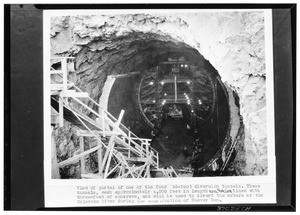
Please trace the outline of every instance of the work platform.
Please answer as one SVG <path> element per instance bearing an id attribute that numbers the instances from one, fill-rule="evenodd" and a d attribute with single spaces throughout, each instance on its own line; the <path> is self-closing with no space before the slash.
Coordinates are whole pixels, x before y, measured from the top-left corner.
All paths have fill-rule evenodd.
<path id="1" fill-rule="evenodd" d="M 106 110 L 105 110 L 86 93 L 81 90 L 68 80 L 69 73 L 74 71 L 74 58 L 63 57 L 54 59 L 57 66 L 56 70 L 53 66 L 50 70 L 50 75 L 55 77 L 51 84 L 51 105 L 55 114 L 52 115 L 52 129 L 56 126 L 64 127 L 64 119 L 78 128 L 77 134 L 80 138 L 80 152 L 64 161 L 57 163 L 56 142 L 52 136 L 52 178 L 59 178 L 59 169 L 72 164 L 80 162 L 81 170 L 81 178 L 87 178 L 99 179 L 108 178 L 147 178 L 157 176 L 157 172 L 161 172 L 162 177 L 177 177 L 177 174 L 173 168 L 164 169 L 159 167 L 159 156 L 157 151 L 150 146 L 150 139 L 143 139 L 138 137 L 125 126 L 121 123 L 124 113 L 123 109 L 117 119 Z M 96 152 L 98 155 L 98 170 L 96 174 L 86 172 L 86 157 L 90 154 Z M 97 145 L 85 151 L 85 138 L 93 138 L 97 141 Z"/>

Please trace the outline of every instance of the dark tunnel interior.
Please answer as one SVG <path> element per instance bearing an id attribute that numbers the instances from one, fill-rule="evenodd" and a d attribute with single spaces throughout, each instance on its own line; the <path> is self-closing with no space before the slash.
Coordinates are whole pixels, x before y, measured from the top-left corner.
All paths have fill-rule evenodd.
<path id="1" fill-rule="evenodd" d="M 226 89 L 220 79 L 216 70 L 195 50 L 189 47 L 182 47 L 182 44 L 178 46 L 173 43 L 165 43 L 152 41 L 142 46 L 147 48 L 141 50 L 140 54 L 134 56 L 142 56 L 147 53 L 148 57 L 143 57 L 141 62 L 135 61 L 135 65 L 128 73 L 139 71 L 139 73 L 135 73 L 121 78 L 117 78 L 111 90 L 108 105 L 108 109 L 116 118 L 122 109 L 126 111 L 122 122 L 127 126 L 139 137 L 152 139 L 151 146 L 159 152 L 160 156 L 160 164 L 166 167 L 171 165 L 175 169 L 180 169 L 189 167 L 197 170 L 204 166 L 216 153 L 227 136 L 229 127 L 229 114 L 228 97 Z M 138 42 L 130 45 L 135 46 Z"/>

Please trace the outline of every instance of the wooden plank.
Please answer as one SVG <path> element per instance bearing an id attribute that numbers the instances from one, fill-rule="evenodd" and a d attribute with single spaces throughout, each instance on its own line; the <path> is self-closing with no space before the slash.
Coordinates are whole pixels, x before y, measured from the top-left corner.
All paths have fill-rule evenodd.
<path id="1" fill-rule="evenodd" d="M 131 143 L 132 144 L 136 147 L 133 147 L 131 144 L 130 147 L 130 151 L 136 155 L 139 155 L 140 151 L 138 150 L 140 147 L 141 146 L 132 140 Z M 121 139 L 122 138 L 116 137 L 115 140 L 116 140 L 118 144 L 125 146 L 123 147 L 127 147 L 130 145 Z"/>
<path id="2" fill-rule="evenodd" d="M 59 124 L 59 114 L 51 114 L 51 124 Z"/>
<path id="3" fill-rule="evenodd" d="M 128 161 L 133 162 L 143 162 L 143 163 L 147 161 L 147 158 L 135 157 L 131 157 L 129 158 L 124 158 Z"/>
<path id="4" fill-rule="evenodd" d="M 63 90 L 63 85 L 61 84 L 51 84 L 50 87 L 50 89 L 54 91 L 55 90 Z"/>
<path id="5" fill-rule="evenodd" d="M 51 171 L 52 169 L 51 174 L 52 179 L 58 179 L 60 178 L 59 169 L 57 161 L 57 156 L 56 145 L 55 138 L 53 132 L 54 126 L 51 126 L 52 130 L 51 139 Z"/>
<path id="6" fill-rule="evenodd" d="M 64 111 L 63 98 L 59 97 L 59 126 L 62 127 L 63 127 L 64 121 Z"/>
<path id="7" fill-rule="evenodd" d="M 51 60 L 55 60 L 68 59 L 75 59 L 75 57 L 51 57 Z"/>
<path id="8" fill-rule="evenodd" d="M 150 165 L 147 165 L 146 174 L 145 172 L 144 178 L 150 178 L 151 177 L 150 172 Z"/>
<path id="9" fill-rule="evenodd" d="M 101 144 L 102 143 L 98 143 L 98 144 L 100 147 L 97 152 L 98 158 L 98 168 L 99 170 L 98 171 L 98 175 L 102 177 L 103 179 L 103 172 L 99 171 L 101 169 L 99 169 L 100 165 L 102 164 L 103 156 L 103 148 Z"/>
<path id="10" fill-rule="evenodd" d="M 145 169 L 146 168 L 148 164 L 146 162 L 142 167 L 137 177 L 139 178 L 142 177 L 142 174 Z"/>
<path id="11" fill-rule="evenodd" d="M 134 177 L 133 173 L 134 173 L 139 169 L 143 168 L 143 166 L 139 166 L 137 167 L 132 169 L 128 169 L 128 172 L 120 177 L 122 178 L 126 177 L 130 174 Z"/>
<path id="12" fill-rule="evenodd" d="M 129 167 L 125 159 L 124 160 L 124 156 L 122 154 L 115 152 L 117 153 L 112 152 L 115 150 L 109 150 L 109 147 L 101 141 L 101 139 L 95 134 L 94 136 L 98 139 L 103 146 L 106 147 L 106 152 L 109 152 L 113 153 L 114 156 L 121 162 L 125 164 L 125 165 Z M 78 115 L 74 112 L 75 115 L 81 122 L 86 128 L 87 129 L 92 133 L 93 133 L 92 130 L 90 130 L 84 122 L 80 119 Z M 105 165 L 105 162 L 103 162 L 103 165 Z M 122 109 L 121 114 L 122 112 L 122 111 L 125 112 Z M 113 135 L 112 137 L 114 137 Z"/>
<path id="13" fill-rule="evenodd" d="M 110 170 L 106 176 L 106 178 L 111 174 L 119 167 L 121 163 L 118 163 L 114 168 Z"/>
<path id="14" fill-rule="evenodd" d="M 175 92 L 174 91 L 175 95 L 175 102 L 177 102 L 177 77 L 175 74 L 174 79 L 174 90 Z"/>
<path id="15" fill-rule="evenodd" d="M 130 138 L 133 140 L 140 140 L 145 142 L 145 144 L 149 142 L 147 141 L 151 141 L 151 139 L 145 138 Z M 149 145 L 150 145 L 150 144 L 149 143 Z"/>
<path id="16" fill-rule="evenodd" d="M 93 133 L 90 132 L 86 130 L 78 130 L 77 132 L 77 136 L 93 137 L 94 137 L 94 134 L 96 134 L 100 136 L 104 136 L 104 132 L 106 136 L 119 135 L 121 135 L 121 133 L 117 131 L 105 131 L 105 132 L 103 131 L 93 130 Z"/>
<path id="17" fill-rule="evenodd" d="M 59 163 L 58 164 L 59 168 L 61 168 L 68 165 L 72 164 L 76 162 L 82 157 L 93 152 L 98 150 L 100 147 L 101 146 L 97 146 L 84 152 L 74 156 L 66 160 Z"/>
<path id="18" fill-rule="evenodd" d="M 81 174 L 84 174 L 85 172 L 85 158 L 83 155 L 80 159 L 81 167 Z M 80 136 L 82 137 L 79 137 L 80 143 L 80 153 L 83 153 L 84 151 L 84 137 Z"/>
<path id="19" fill-rule="evenodd" d="M 79 128 L 82 129 L 87 130 L 77 118 L 71 109 L 65 106 L 63 108 L 63 118 Z M 83 117 L 83 116 L 81 113 L 79 117 L 91 130 L 101 130 L 101 128 L 94 122 L 92 120 L 86 119 L 88 117 Z M 58 113 L 59 111 L 59 101 L 53 97 L 51 97 L 51 105 Z"/>
<path id="20" fill-rule="evenodd" d="M 112 135 L 109 140 L 109 141 L 106 152 L 104 156 L 103 161 L 101 165 L 101 167 L 99 167 L 99 171 L 103 172 L 106 163 L 105 173 L 104 174 L 104 179 L 107 175 L 107 173 L 110 161 L 114 148 L 114 140 L 116 136 L 117 135 Z M 124 112 L 124 110 L 121 110 L 121 112 L 119 116 L 119 118 L 115 124 L 113 124 L 113 131 L 117 131 L 115 130 L 120 129 L 119 126 L 119 125 L 122 119 Z"/>
<path id="21" fill-rule="evenodd" d="M 58 74 L 62 74 L 64 72 L 61 70 L 50 70 L 50 75 Z"/>
<path id="22" fill-rule="evenodd" d="M 178 176 L 178 175 L 175 170 L 174 170 L 172 166 L 170 167 L 172 171 L 175 175 L 177 178 Z"/>
<path id="23" fill-rule="evenodd" d="M 68 83 L 67 78 L 68 74 L 67 67 L 67 63 L 65 58 L 62 58 L 61 61 L 61 66 L 63 74 L 63 91 L 67 91 L 67 81 Z"/>
<path id="24" fill-rule="evenodd" d="M 114 138 L 115 140 L 116 135 L 112 135 L 110 138 L 109 142 L 110 148 L 107 163 L 106 160 L 107 153 L 106 152 L 104 160 L 103 164 L 104 163 L 106 162 L 106 165 L 104 176 L 105 179 L 107 176 L 108 171 L 110 163 L 114 148 L 115 143 Z M 119 115 L 118 119 L 114 126 L 113 131 L 115 131 L 115 130 L 119 129 L 119 126 L 123 117 L 125 111 L 123 110 L 122 109 Z M 103 168 L 100 169 L 103 170 Z"/>
<path id="25" fill-rule="evenodd" d="M 88 93 L 81 92 L 77 92 L 74 90 L 68 90 L 61 92 L 60 96 L 61 95 L 63 97 L 74 97 L 78 98 L 76 97 L 81 97 L 85 98 L 89 97 Z"/>
<path id="26" fill-rule="evenodd" d="M 80 104 L 85 108 L 90 111 L 95 115 L 100 118 L 103 116 L 100 116 L 100 114 L 96 112 L 81 101 L 79 99 L 75 98 L 72 98 Z M 127 136 L 120 128 L 116 128 L 115 126 L 115 122 L 111 119 L 109 117 L 105 117 L 105 120 L 108 125 L 114 128 L 115 128 L 125 136 Z"/>

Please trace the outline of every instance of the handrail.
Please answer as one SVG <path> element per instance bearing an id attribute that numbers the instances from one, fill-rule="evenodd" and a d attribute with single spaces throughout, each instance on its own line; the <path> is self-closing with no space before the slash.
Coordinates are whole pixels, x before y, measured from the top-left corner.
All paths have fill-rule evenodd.
<path id="1" fill-rule="evenodd" d="M 130 140 L 128 137 L 130 133 L 130 137 L 136 138 L 142 141 L 142 139 L 140 138 L 127 128 L 124 124 L 120 123 L 119 127 L 124 129 L 129 133 L 125 135 L 124 136 Z M 112 114 L 105 110 L 96 102 L 91 98 L 89 97 L 86 98 L 88 99 L 104 112 L 106 114 L 114 120 L 112 121 L 117 121 L 117 120 Z M 95 111 L 93 110 L 83 103 L 86 107 L 87 106 L 96 116 L 103 117 Z M 84 92 L 81 89 L 74 85 L 71 87 L 73 87 L 77 90 L 81 92 Z M 158 153 L 155 149 L 150 146 L 149 147 L 149 148 L 156 153 Z M 77 99 L 76 99 L 74 100 L 79 100 Z M 131 140 L 130 142 L 132 142 Z"/>
<path id="2" fill-rule="evenodd" d="M 118 128 L 117 129 L 122 135 L 124 138 L 128 139 L 128 143 L 125 141 L 123 141 L 129 145 L 129 147 L 133 147 L 131 145 L 132 143 L 135 147 L 139 148 L 140 152 L 142 152 L 141 156 L 145 156 L 145 154 L 147 158 L 150 155 L 146 154 L 152 152 L 153 150 L 153 153 L 157 159 L 156 163 L 158 164 L 158 152 L 150 146 L 148 146 L 148 153 L 147 150 L 143 148 L 143 143 L 145 142 L 126 127 L 126 126 L 121 123 L 120 123 Z M 82 101 L 77 98 L 73 97 L 71 98 L 81 105 L 86 109 L 92 113 L 97 117 L 99 118 L 103 118 L 108 120 L 108 124 L 109 125 L 113 127 L 115 125 L 113 125 L 117 120 L 112 114 L 102 108 L 98 103 L 88 96 L 89 97 L 84 97 L 87 99 L 97 106 L 99 110 L 97 111 L 101 110 L 105 115 L 103 114 L 102 116 Z M 68 80 L 66 78 L 67 84 L 73 84 L 69 87 L 72 88 L 72 86 L 76 90 L 82 93 L 84 93 L 81 89 L 74 84 Z M 140 141 L 140 144 L 139 144 L 131 138 L 136 139 Z M 63 76 L 59 74 L 55 74 L 57 75 L 62 78 L 63 78 Z M 95 134 L 91 131 L 94 136 L 98 138 L 96 134 Z M 61 59 L 65 57 L 63 57 L 58 57 L 58 59 Z M 76 115 L 76 117 L 78 113 L 74 112 L 74 110 L 72 110 Z M 102 127 L 103 131 L 105 130 L 105 127 Z M 109 120 L 109 118 L 112 122 L 112 124 Z"/>
<path id="3" fill-rule="evenodd" d="M 111 118 L 112 118 L 113 121 L 117 121 L 117 119 L 109 112 L 105 110 L 95 101 L 91 98 L 89 97 L 85 98 L 87 99 L 93 103 L 95 105 L 108 116 Z M 124 128 L 124 129 L 129 132 L 128 133 L 132 134 L 129 136 L 133 136 L 140 139 L 140 138 L 131 131 L 124 125 L 121 123 L 120 122 L 120 127 Z M 79 91 L 83 93 L 85 91 L 83 91 L 78 87 L 76 85 L 72 85 L 74 86 L 70 86 L 72 87 Z M 101 115 L 99 114 L 94 114 L 96 115 L 101 117 Z M 92 109 L 90 108 L 85 104 L 89 109 L 91 111 Z M 70 83 L 73 83 L 68 80 L 66 80 Z M 58 74 L 60 77 L 62 76 Z M 92 113 L 96 113 L 95 111 Z"/>
<path id="4" fill-rule="evenodd" d="M 121 130 L 121 128 L 117 128 L 119 132 L 120 130 L 122 135 L 122 136 L 128 140 L 129 140 L 128 143 L 125 141 L 124 142 L 131 147 L 131 143 L 132 144 L 142 152 L 141 156 L 148 156 L 147 152 L 142 146 L 143 140 L 139 138 L 135 135 L 129 130 L 127 129 L 130 133 L 134 135 L 135 138 L 133 139 L 128 137 L 130 136 L 128 135 Z M 82 102 L 77 98 L 71 98 L 73 99 L 84 107 L 88 109 L 90 111 L 95 115 L 98 117 L 105 117 L 100 115 L 100 114 L 93 110 L 85 104 Z M 157 151 L 151 147 L 150 151 L 151 150 L 153 150 L 156 155 L 157 153 Z M 138 144 L 134 139 L 141 141 L 141 144 Z M 112 126 L 113 126 L 112 122 L 111 125 Z M 124 127 L 126 128 L 125 125 Z M 106 128 L 101 128 L 104 129 Z"/>
<path id="5" fill-rule="evenodd" d="M 88 126 L 80 119 L 79 114 L 75 112 L 72 108 L 69 107 L 69 108 L 74 114 L 89 131 L 100 141 L 101 145 L 103 145 L 106 149 L 108 146 L 91 130 L 90 130 Z M 91 150 L 92 151 L 98 150 L 97 149 L 97 147 L 95 147 L 90 150 L 90 151 L 86 151 L 79 154 L 74 157 L 72 157 L 66 160 L 61 162 L 62 163 L 61 165 L 65 165 L 65 163 L 68 163 L 74 160 L 78 160 L 76 159 L 86 155 L 87 154 L 89 154 Z M 113 155 L 121 162 L 126 165 L 126 162 L 123 161 L 124 158 L 123 158 L 121 153 L 119 153 L 116 149 L 115 151 L 117 152 L 112 152 Z M 64 101 L 64 106 L 69 106 L 65 104 L 65 102 Z M 121 154 L 121 157 L 117 156 L 119 155 L 117 154 Z M 60 164 L 60 163 L 58 164 L 59 166 Z"/>

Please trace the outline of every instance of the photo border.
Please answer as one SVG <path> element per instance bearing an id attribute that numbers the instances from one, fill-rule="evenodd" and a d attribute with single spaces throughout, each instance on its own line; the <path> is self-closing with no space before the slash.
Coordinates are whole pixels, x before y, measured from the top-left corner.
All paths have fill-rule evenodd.
<path id="1" fill-rule="evenodd" d="M 288 164 L 292 164 L 290 170 L 292 171 L 286 171 L 292 174 L 285 175 L 285 180 L 288 178 L 289 183 L 284 182 L 279 185 L 283 186 L 285 190 L 289 187 L 291 197 L 290 200 L 291 200 L 289 205 L 285 204 L 281 205 L 279 201 L 276 206 L 261 205 L 255 206 L 251 205 L 251 211 L 256 209 L 260 210 L 264 210 L 270 207 L 275 207 L 277 212 L 280 208 L 283 210 L 289 210 L 293 211 L 295 207 L 295 189 L 292 189 L 293 187 L 295 188 L 295 158 L 296 154 L 295 145 L 296 144 L 295 137 L 295 113 L 294 111 L 296 106 L 295 99 L 295 93 L 293 93 L 290 97 L 285 95 L 285 94 L 280 96 L 285 96 L 285 101 L 289 101 L 292 102 L 292 107 L 288 108 L 290 105 L 285 102 L 284 104 L 280 103 L 280 99 L 276 97 L 279 94 L 284 92 L 279 90 L 279 86 L 285 86 L 289 91 L 295 92 L 296 80 L 295 79 L 295 69 L 296 64 L 295 57 L 296 49 L 294 45 L 291 48 L 292 56 L 288 55 L 286 56 L 290 59 L 291 57 L 291 68 L 290 66 L 291 71 L 287 74 L 283 72 L 278 71 L 278 62 L 277 66 L 274 58 L 274 69 L 275 83 L 274 81 L 275 89 L 275 117 L 276 129 L 275 133 L 276 137 L 275 141 L 276 147 L 276 160 L 277 160 L 276 164 L 277 172 L 276 170 L 277 176 L 277 185 L 278 187 L 278 181 L 281 180 L 282 176 L 280 176 L 278 168 L 278 163 L 280 160 L 282 164 L 287 163 L 286 161 L 289 160 Z M 296 10 L 295 5 L 289 4 L 282 5 L 267 5 L 255 4 L 250 6 L 250 8 L 256 8 L 260 7 L 267 8 L 271 7 L 272 10 L 276 7 L 289 9 L 291 17 L 291 31 L 285 32 L 286 33 L 290 33 L 292 37 L 291 42 L 290 40 L 291 44 L 295 44 L 296 41 L 295 36 L 296 23 L 295 22 Z M 11 144 L 6 145 L 5 152 L 6 157 L 5 158 L 5 164 L 8 164 L 6 160 L 9 160 L 9 164 L 13 167 L 10 170 L 14 171 L 21 165 L 11 160 L 7 153 L 12 153 L 10 147 L 14 147 L 19 143 L 14 142 L 10 142 L 10 137 L 7 136 L 7 134 L 12 133 L 9 135 L 15 134 L 15 129 L 13 132 L 8 130 L 6 125 L 5 137 L 5 141 Z M 278 123 L 285 123 L 278 120 L 279 115 L 278 109 L 285 110 L 283 109 L 293 110 L 284 116 L 289 118 L 288 122 L 285 127 L 281 127 L 280 131 L 281 130 L 292 129 L 288 131 L 289 133 L 289 141 L 286 140 L 286 133 L 282 134 L 281 132 L 277 133 L 278 127 Z M 57 7 L 64 9 L 79 9 L 78 6 L 82 9 L 83 8 L 87 9 L 92 6 L 90 5 L 50 5 L 42 5 L 43 8 L 39 5 L 35 6 L 40 9 L 46 9 L 45 7 L 49 7 L 48 9 L 58 9 Z M 100 5 L 101 9 L 105 8 L 109 9 L 113 6 L 114 10 L 118 6 L 120 9 L 120 6 L 128 7 L 128 6 L 138 7 L 132 9 L 138 9 L 141 7 L 151 7 L 146 9 L 156 8 L 161 6 L 162 8 L 170 6 L 172 8 L 174 8 L 174 5 L 146 5 L 142 5 Z M 5 99 L 10 99 L 14 105 L 18 102 L 10 97 L 10 92 L 14 92 L 18 87 L 12 82 L 10 86 L 6 80 L 5 85 Z M 11 63 L 11 68 L 7 68 L 8 66 L 6 65 L 6 70 L 11 71 L 10 77 L 6 71 L 5 76 L 6 78 L 12 81 L 11 77 L 19 71 L 15 70 L 14 64 L 17 62 L 15 61 Z M 290 142 L 291 146 L 291 152 L 287 153 L 289 155 L 284 157 L 281 156 L 282 152 L 280 149 L 284 148 L 285 149 L 290 147 L 286 147 L 286 142 Z M 13 114 L 6 110 L 5 113 L 6 119 L 5 117 L 5 122 L 11 124 L 14 119 Z M 194 4 L 190 5 L 175 5 L 178 7 L 186 9 L 190 7 L 202 9 L 202 5 L 197 5 Z M 283 36 L 278 34 L 274 36 L 273 44 L 274 42 L 274 50 L 280 50 L 281 45 L 276 43 L 278 37 Z M 213 4 L 214 9 L 219 6 L 223 9 L 229 6 L 231 8 L 234 6 L 241 7 L 241 5 L 230 4 L 225 6 Z M 19 155 L 20 153 L 24 154 L 24 148 L 21 147 L 20 150 L 13 152 L 13 156 Z M 9 47 L 13 57 L 16 53 L 14 47 Z M 287 84 L 283 83 L 277 84 L 280 78 L 284 78 Z M 187 207 L 192 207 L 192 211 L 199 207 L 193 205 L 187 205 Z M 282 141 L 282 136 L 285 135 L 284 144 L 277 141 Z M 8 177 L 12 183 L 12 177 L 11 179 L 6 171 L 4 175 Z M 279 190 L 277 190 L 277 200 L 279 200 L 282 195 L 278 195 Z M 13 39 L 16 38 L 16 34 L 11 36 L 12 42 L 14 42 Z M 204 5 L 204 8 L 212 7 L 212 5 Z M 5 26 L 9 31 L 11 26 L 7 26 L 7 22 Z M 143 206 L 137 206 L 130 209 L 137 208 L 143 208 Z M 40 159 L 30 160 L 34 163 Z M 274 33 L 274 28 L 279 27 L 273 24 L 273 31 Z M 11 109 L 11 104 L 8 104 L 7 108 Z M 202 209 L 208 206 L 206 205 L 201 205 Z M 210 206 L 215 210 L 217 206 L 213 205 L 214 206 Z M 30 139 L 25 139 L 25 142 L 30 142 Z M 15 180 L 12 184 L 16 184 L 17 179 L 13 179 Z M 15 190 L 14 193 L 10 192 L 10 194 L 16 195 Z M 152 206 L 158 208 L 163 209 L 159 206 Z M 40 47 L 38 47 L 39 53 L 43 53 L 40 51 Z M 22 20 L 16 20 L 21 23 L 22 23 Z M 103 207 L 97 208 L 101 210 L 104 208 Z M 93 10 L 96 5 L 92 5 Z M 29 97 L 25 92 L 25 97 Z M 113 210 L 117 209 L 114 206 L 112 209 Z M 242 5 L 247 7 L 249 9 L 248 5 Z M 24 34 L 25 38 L 30 35 L 25 35 Z M 28 80 L 25 80 L 25 83 L 28 83 Z M 15 202 L 14 204 L 16 205 L 20 204 Z M 17 185 L 22 188 L 22 183 L 21 185 Z M 11 119 L 7 118 L 11 115 Z M 292 128 L 290 124 L 288 124 L 292 122 Z M 8 188 L 13 186 L 10 184 Z M 175 207 L 177 206 L 167 206 L 169 207 Z M 48 209 L 46 210 L 56 210 L 54 209 Z M 28 67 L 29 71 L 32 68 Z M 43 130 L 38 132 L 43 133 Z M 43 187 L 39 187 L 41 188 L 36 189 L 43 189 Z M 5 49 L 7 52 L 7 45 Z M 6 56 L 5 61 L 6 62 L 7 58 Z M 63 210 L 60 207 L 59 210 Z M 42 120 L 40 119 L 34 119 L 37 120 Z M 289 202 L 288 200 L 284 203 Z M 287 159 L 287 157 L 292 159 Z M 6 184 L 8 181 L 6 179 Z M 181 205 L 178 207 L 183 207 Z M 105 207 L 106 209 L 110 207 Z M 43 107 L 43 104 L 40 105 Z M 11 61 L 11 57 L 9 60 Z M 128 206 L 127 208 L 132 206 Z M 79 208 L 75 208 L 76 210 Z M 274 15 L 274 9 L 273 13 Z M 286 63 L 285 66 L 286 69 Z M 21 81 L 24 82 L 24 80 Z M 41 149 L 38 150 L 41 151 Z M 32 191 L 35 192 L 35 190 Z M 7 35 L 6 38 L 7 40 Z M 277 82 L 276 80 L 277 77 Z M 10 100 L 5 100 L 8 101 Z M 86 209 L 88 208 L 83 208 Z"/>

